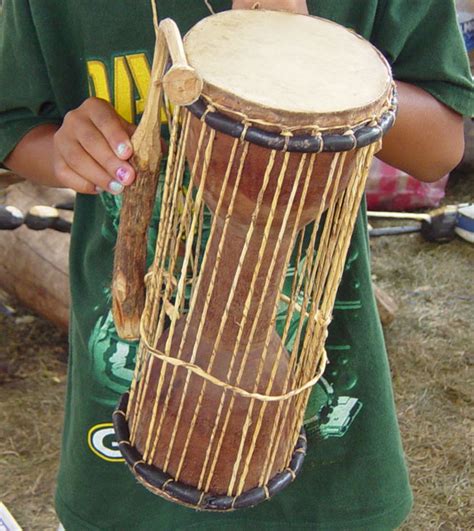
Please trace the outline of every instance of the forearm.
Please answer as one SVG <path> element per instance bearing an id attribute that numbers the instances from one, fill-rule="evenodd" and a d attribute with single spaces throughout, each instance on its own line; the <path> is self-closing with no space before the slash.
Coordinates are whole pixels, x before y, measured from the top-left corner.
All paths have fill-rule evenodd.
<path id="1" fill-rule="evenodd" d="M 37 127 L 26 134 L 7 158 L 4 165 L 19 175 L 27 179 L 42 185 L 57 187 L 64 186 L 56 179 L 53 165 L 54 135 L 60 126 L 49 124 Z"/>
<path id="2" fill-rule="evenodd" d="M 415 86 L 402 82 L 396 82 L 399 96 L 399 107 L 398 116 L 394 127 L 386 136 L 383 141 L 383 147 L 377 156 L 383 161 L 404 171 L 422 181 L 433 182 L 445 175 L 454 168 L 461 159 L 464 151 L 463 121 L 461 116 L 441 103 L 425 91 Z"/>

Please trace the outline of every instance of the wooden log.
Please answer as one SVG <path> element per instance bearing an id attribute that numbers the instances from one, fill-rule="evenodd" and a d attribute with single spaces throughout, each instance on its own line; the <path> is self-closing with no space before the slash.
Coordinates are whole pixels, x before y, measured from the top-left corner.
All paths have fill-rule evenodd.
<path id="1" fill-rule="evenodd" d="M 374 293 L 376 298 L 377 306 L 381 321 L 383 325 L 388 325 L 395 319 L 398 308 L 398 305 L 392 297 L 381 288 L 375 284 L 373 284 Z"/>
<path id="2" fill-rule="evenodd" d="M 0 231 L 0 287 L 17 298 L 24 305 L 64 329 L 68 327 L 70 301 L 68 263 L 68 254 L 70 235 L 52 230 L 34 231 L 24 226 L 10 231 Z M 51 205 L 71 198 L 73 192 L 66 190 L 44 188 L 27 182 L 23 182 L 8 187 L 2 192 L 1 203 L 15 206 L 25 213 L 34 205 Z"/>

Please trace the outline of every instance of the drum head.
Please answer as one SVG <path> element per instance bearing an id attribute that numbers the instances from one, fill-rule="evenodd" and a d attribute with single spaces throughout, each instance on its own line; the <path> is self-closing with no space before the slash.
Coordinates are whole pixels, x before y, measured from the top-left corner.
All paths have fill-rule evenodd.
<path id="1" fill-rule="evenodd" d="M 326 128 L 354 125 L 378 115 L 387 103 L 391 88 L 390 68 L 381 54 L 368 42 L 349 30 L 335 23 L 315 17 L 273 11 L 251 10 L 234 10 L 220 13 L 202 20 L 185 36 L 185 49 L 190 64 L 197 70 L 204 80 L 204 95 L 219 108 L 230 113 L 243 114 L 251 120 L 293 128 L 313 125 Z"/>

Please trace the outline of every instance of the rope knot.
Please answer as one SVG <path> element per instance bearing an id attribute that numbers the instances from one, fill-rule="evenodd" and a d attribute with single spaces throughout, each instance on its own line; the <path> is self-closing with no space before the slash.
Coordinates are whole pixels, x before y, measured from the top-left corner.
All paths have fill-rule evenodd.
<path id="1" fill-rule="evenodd" d="M 317 151 L 316 152 L 317 154 L 321 153 L 324 147 L 324 141 L 323 136 L 321 132 L 321 130 L 319 126 L 314 126 L 311 131 L 311 136 L 312 136 L 319 139 L 319 147 Z"/>
<path id="2" fill-rule="evenodd" d="M 246 140 L 246 136 L 249 128 L 252 124 L 249 120 L 243 119 L 241 122 L 243 126 L 243 128 L 242 132 L 240 136 L 240 141 L 242 142 Z"/>
<path id="3" fill-rule="evenodd" d="M 357 144 L 357 140 L 355 136 L 354 131 L 351 129 L 347 129 L 343 134 L 344 136 L 348 136 L 351 138 L 352 144 L 350 151 L 354 150 L 356 148 Z"/>
<path id="4" fill-rule="evenodd" d="M 203 122 L 205 122 L 205 120 L 208 114 L 216 112 L 216 108 L 211 104 L 208 104 L 206 109 L 200 119 Z"/>
<path id="5" fill-rule="evenodd" d="M 290 138 L 292 138 L 294 135 L 292 131 L 290 130 L 284 130 L 279 134 L 284 137 L 285 143 L 284 147 L 282 151 L 285 152 L 289 151 L 288 150 Z"/>

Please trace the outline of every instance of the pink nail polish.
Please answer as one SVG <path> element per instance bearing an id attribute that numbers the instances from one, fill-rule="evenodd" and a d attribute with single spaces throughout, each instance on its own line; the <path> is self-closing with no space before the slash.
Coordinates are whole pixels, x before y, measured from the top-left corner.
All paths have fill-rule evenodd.
<path id="1" fill-rule="evenodd" d="M 123 167 L 120 167 L 116 172 L 116 176 L 119 182 L 124 183 L 127 181 L 130 176 L 130 171 Z"/>

